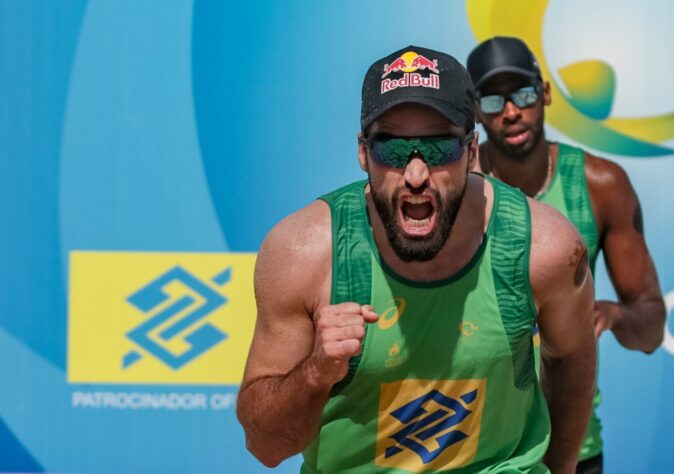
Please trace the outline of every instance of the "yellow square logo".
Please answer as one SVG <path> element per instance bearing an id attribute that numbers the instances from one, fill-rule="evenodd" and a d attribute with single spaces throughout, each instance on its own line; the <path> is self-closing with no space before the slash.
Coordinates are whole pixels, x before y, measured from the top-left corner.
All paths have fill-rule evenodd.
<path id="1" fill-rule="evenodd" d="M 445 380 L 413 380 L 409 379 L 381 385 L 375 465 L 383 467 L 403 469 L 413 472 L 424 472 L 428 470 L 447 470 L 470 465 L 477 452 L 487 379 Z"/>
<path id="2" fill-rule="evenodd" d="M 68 352 L 68 382 L 73 383 L 184 384 L 240 384 L 246 359 L 254 328 L 256 311 L 253 289 L 253 273 L 256 254 L 199 253 L 71 252 L 70 257 Z"/>

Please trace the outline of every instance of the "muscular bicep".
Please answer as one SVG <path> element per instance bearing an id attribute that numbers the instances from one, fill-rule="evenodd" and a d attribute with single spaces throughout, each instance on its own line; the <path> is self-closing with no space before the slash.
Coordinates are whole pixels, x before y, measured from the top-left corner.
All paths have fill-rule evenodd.
<path id="1" fill-rule="evenodd" d="M 324 203 L 315 203 L 278 224 L 266 238 L 258 255 L 255 272 L 255 292 L 257 311 L 257 320 L 244 375 L 244 384 L 261 377 L 287 373 L 311 353 L 314 342 L 314 328 L 312 316 L 316 308 L 329 299 L 330 249 L 330 233 L 326 229 L 326 208 Z"/>
<path id="2" fill-rule="evenodd" d="M 620 183 L 620 193 L 615 190 L 616 198 L 608 204 L 605 213 L 605 229 L 603 237 L 603 250 L 608 271 L 619 299 L 623 303 L 628 304 L 643 298 L 661 298 L 660 290 L 654 265 L 646 245 L 643 230 L 643 218 L 640 204 L 635 192 L 625 176 L 624 182 Z"/>
<path id="3" fill-rule="evenodd" d="M 557 292 L 546 299 L 539 309 L 539 323 L 541 338 L 541 351 L 544 356 L 561 357 L 569 354 L 573 354 L 586 349 L 589 344 L 594 344 L 592 317 L 594 302 L 593 279 L 588 271 L 578 286 L 571 284 L 564 285 L 567 289 L 561 288 Z"/>

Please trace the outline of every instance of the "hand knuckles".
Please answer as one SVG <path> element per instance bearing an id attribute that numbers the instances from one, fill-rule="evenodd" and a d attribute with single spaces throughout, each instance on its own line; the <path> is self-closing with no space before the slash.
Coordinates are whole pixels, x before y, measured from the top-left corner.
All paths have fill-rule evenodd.
<path id="1" fill-rule="evenodd" d="M 336 348 L 334 344 L 328 343 L 324 345 L 323 350 L 323 351 L 326 356 L 327 357 L 331 359 L 335 357 L 336 353 Z"/>
<path id="2" fill-rule="evenodd" d="M 326 355 L 329 359 L 336 360 L 340 360 L 344 358 L 349 355 L 347 350 L 345 351 L 343 343 L 333 343 L 326 346 L 325 351 Z"/>
<path id="3" fill-rule="evenodd" d="M 321 317 L 329 317 L 336 313 L 334 306 L 322 306 L 318 311 L 318 316 Z"/>
<path id="4" fill-rule="evenodd" d="M 365 335 L 365 330 L 363 326 L 355 325 L 357 326 L 351 326 L 350 329 L 350 333 L 349 335 L 354 338 L 361 338 Z"/>
<path id="5" fill-rule="evenodd" d="M 354 355 L 360 351 L 361 346 L 360 342 L 354 339 L 350 339 L 352 340 L 344 341 L 348 344 L 345 344 L 347 350 L 350 355 Z"/>
<path id="6" fill-rule="evenodd" d="M 347 302 L 340 305 L 341 309 L 346 312 L 360 312 L 361 306 L 360 304 L 351 302 Z"/>
<path id="7" fill-rule="evenodd" d="M 317 330 L 321 331 L 322 330 L 326 329 L 328 323 L 323 316 L 320 316 L 316 321 L 315 325 Z"/>

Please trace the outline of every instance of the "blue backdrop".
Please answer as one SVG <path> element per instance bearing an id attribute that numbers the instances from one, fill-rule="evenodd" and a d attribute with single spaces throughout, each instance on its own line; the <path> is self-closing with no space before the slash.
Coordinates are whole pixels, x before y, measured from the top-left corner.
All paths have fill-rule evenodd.
<path id="1" fill-rule="evenodd" d="M 249 325 L 254 320 L 249 291 L 233 290 L 204 310 L 196 303 L 248 276 L 245 264 L 227 258 L 254 253 L 273 224 L 321 194 L 363 176 L 356 162 L 361 80 L 370 62 L 410 43 L 449 52 L 463 62 L 475 44 L 483 1 L 271 2 L 70 0 L 66 2 L 1 0 L 0 9 L 0 220 L 5 231 L 0 241 L 0 380 L 0 470 L 7 472 L 156 473 L 265 472 L 246 450 L 233 407 L 241 365 L 233 364 L 221 374 L 188 369 L 220 347 L 250 338 Z M 671 311 L 674 306 L 674 253 L 670 243 L 674 222 L 669 190 L 674 172 L 674 97 L 670 89 L 674 74 L 672 55 L 674 6 L 664 0 L 593 2 L 551 0 L 542 3 L 544 21 L 537 25 L 545 61 L 561 93 L 574 94 L 559 72 L 566 65 L 588 59 L 605 61 L 616 75 L 609 117 L 595 117 L 597 125 L 612 124 L 611 118 L 642 118 L 660 132 L 636 138 L 665 150 L 656 157 L 636 156 L 608 143 L 603 147 L 563 120 L 548 128 L 550 136 L 614 159 L 627 169 L 643 205 L 647 240 Z M 607 472 L 674 473 L 674 340 L 671 313 L 665 345 L 650 357 L 621 349 L 609 333 L 601 338 L 601 379 Z M 154 379 L 129 375 L 158 354 L 130 339 L 124 311 L 141 323 L 142 312 L 158 323 L 180 313 L 186 318 L 173 339 L 164 332 L 161 345 L 189 344 L 185 366 L 165 368 L 158 361 Z M 234 307 L 237 298 L 244 300 L 231 329 L 201 323 L 215 317 L 218 304 Z M 613 297 L 610 284 L 600 263 L 597 282 L 598 297 Z M 119 319 L 95 308 L 107 297 L 120 303 Z M 224 258 L 221 269 L 201 268 L 202 255 Z M 293 458 L 277 468 L 277 472 L 298 472 L 299 460 Z"/>

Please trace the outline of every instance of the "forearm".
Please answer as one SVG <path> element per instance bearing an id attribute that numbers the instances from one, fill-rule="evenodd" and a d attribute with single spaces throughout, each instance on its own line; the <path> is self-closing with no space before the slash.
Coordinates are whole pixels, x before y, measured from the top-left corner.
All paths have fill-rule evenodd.
<path id="1" fill-rule="evenodd" d="M 633 350 L 639 350 L 649 354 L 654 351 L 661 345 L 664 335 L 664 330 L 666 311 L 663 300 L 659 298 L 650 298 L 637 300 L 628 304 L 604 302 L 598 303 L 607 303 L 615 305 L 618 315 L 612 329 L 617 340 L 626 348 Z"/>
<path id="2" fill-rule="evenodd" d="M 328 399 L 330 387 L 319 386 L 313 382 L 310 364 L 305 360 L 287 374 L 255 379 L 243 386 L 239 394 L 237 404 L 237 414 L 246 434 L 247 448 L 264 464 L 269 467 L 277 466 L 281 461 L 305 449 L 318 433 L 322 411 Z"/>
<path id="3" fill-rule="evenodd" d="M 594 383 L 596 359 L 594 346 L 589 350 L 562 358 L 542 357 L 541 382 L 547 401 L 551 419 L 552 430 L 550 444 L 544 460 L 546 464 L 554 474 L 574 473 L 578 455 L 588 424 L 594 390 Z"/>

